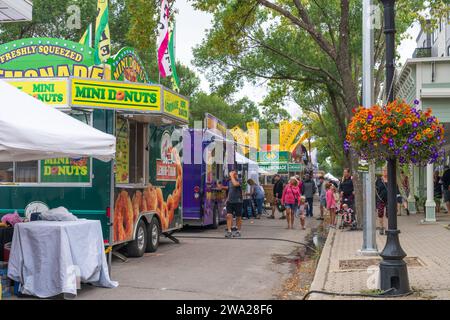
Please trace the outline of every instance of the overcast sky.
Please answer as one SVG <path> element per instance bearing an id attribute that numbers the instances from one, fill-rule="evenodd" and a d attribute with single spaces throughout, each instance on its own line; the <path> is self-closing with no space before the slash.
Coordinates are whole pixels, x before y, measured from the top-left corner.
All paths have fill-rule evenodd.
<path id="1" fill-rule="evenodd" d="M 201 86 L 204 91 L 209 92 L 208 80 L 197 70 L 193 66 L 191 62 L 193 58 L 192 49 L 201 43 L 206 34 L 205 30 L 210 28 L 212 23 L 212 16 L 200 11 L 194 10 L 189 2 L 185 0 L 177 0 L 175 6 L 179 11 L 177 18 L 176 50 L 177 60 L 195 70 L 202 80 Z M 407 58 L 411 58 L 413 52 L 416 46 L 415 40 L 419 31 L 419 26 L 415 25 L 407 31 L 411 38 L 404 41 L 398 46 L 398 51 L 401 57 L 399 63 L 404 63 Z M 266 93 L 266 89 L 262 81 L 260 85 L 255 86 L 247 85 L 235 96 L 238 98 L 246 96 L 256 102 L 260 102 Z M 298 106 L 292 103 L 285 106 L 293 117 L 297 117 L 300 113 Z"/>

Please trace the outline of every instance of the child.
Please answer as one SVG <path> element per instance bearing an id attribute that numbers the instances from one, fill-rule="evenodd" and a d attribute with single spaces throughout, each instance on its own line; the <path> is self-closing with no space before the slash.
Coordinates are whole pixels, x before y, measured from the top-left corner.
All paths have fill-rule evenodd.
<path id="1" fill-rule="evenodd" d="M 326 197 L 327 209 L 329 210 L 331 219 L 330 224 L 330 226 L 334 228 L 336 224 L 336 218 L 335 220 L 336 212 L 336 202 L 333 189 L 334 189 L 334 187 L 331 183 L 327 183 L 326 188 Z"/>
<path id="2" fill-rule="evenodd" d="M 295 213 L 296 218 L 297 217 L 300 217 L 301 229 L 303 230 L 307 229 L 305 227 L 305 217 L 308 204 L 307 202 L 306 204 L 306 198 L 303 196 L 301 196 L 300 200 L 300 204 Z"/>

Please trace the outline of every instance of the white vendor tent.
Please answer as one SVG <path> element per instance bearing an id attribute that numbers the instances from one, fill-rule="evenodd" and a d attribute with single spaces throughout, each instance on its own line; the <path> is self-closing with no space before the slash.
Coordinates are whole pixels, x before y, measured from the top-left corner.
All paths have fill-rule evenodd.
<path id="1" fill-rule="evenodd" d="M 89 156 L 105 161 L 111 160 L 115 153 L 115 137 L 94 128 L 46 104 L 21 91 L 4 81 L 0 79 L 0 162 L 15 161 L 27 161 L 61 157 L 74 157 Z"/>
<path id="2" fill-rule="evenodd" d="M 259 177 L 259 174 L 267 174 L 269 173 L 259 167 L 258 163 L 252 160 L 237 152 L 236 153 L 236 162 L 239 164 L 248 164 L 248 173 L 249 171 L 248 177 L 254 179 L 252 180 L 258 181 Z"/>

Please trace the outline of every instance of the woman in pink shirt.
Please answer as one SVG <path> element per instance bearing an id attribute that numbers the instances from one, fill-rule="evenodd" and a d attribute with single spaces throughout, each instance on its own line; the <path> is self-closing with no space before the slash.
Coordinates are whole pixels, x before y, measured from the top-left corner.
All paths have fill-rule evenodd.
<path id="1" fill-rule="evenodd" d="M 287 229 L 293 229 L 294 221 L 294 214 L 297 210 L 300 203 L 301 194 L 298 185 L 298 180 L 294 177 L 292 177 L 289 182 L 286 186 L 283 191 L 281 202 L 286 208 L 286 218 L 288 225 Z"/>
<path id="2" fill-rule="evenodd" d="M 329 210 L 331 219 L 330 226 L 335 227 L 336 223 L 335 219 L 336 213 L 336 201 L 334 196 L 334 192 L 331 183 L 327 183 L 326 188 L 326 199 L 327 209 Z"/>

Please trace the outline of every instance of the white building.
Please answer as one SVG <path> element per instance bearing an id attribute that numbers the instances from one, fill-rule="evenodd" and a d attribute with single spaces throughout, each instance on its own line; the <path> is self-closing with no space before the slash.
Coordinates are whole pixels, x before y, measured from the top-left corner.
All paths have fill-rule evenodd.
<path id="1" fill-rule="evenodd" d="M 447 154 L 446 164 L 449 164 L 450 160 L 448 154 L 450 150 L 450 38 L 450 30 L 449 19 L 447 18 L 442 20 L 434 31 L 428 32 L 421 30 L 416 40 L 417 47 L 412 55 L 412 59 L 408 59 L 398 74 L 396 86 L 396 96 L 405 99 L 407 103 L 412 104 L 416 98 L 421 102 L 419 107 L 425 109 L 431 107 L 434 113 L 445 126 L 447 143 L 445 147 Z M 426 193 L 426 221 L 432 222 L 435 221 L 435 204 L 433 192 L 433 165 L 428 165 L 427 168 L 414 168 L 414 173 L 410 189 L 415 191 L 413 195 L 412 192 L 408 201 L 410 205 L 410 211 L 415 212 L 415 202 L 414 195 L 424 198 Z"/>
<path id="2" fill-rule="evenodd" d="M 32 19 L 32 9 L 33 7 L 32 0 L 0 0 L 0 23 L 10 22 L 14 22 L 31 21 Z"/>

